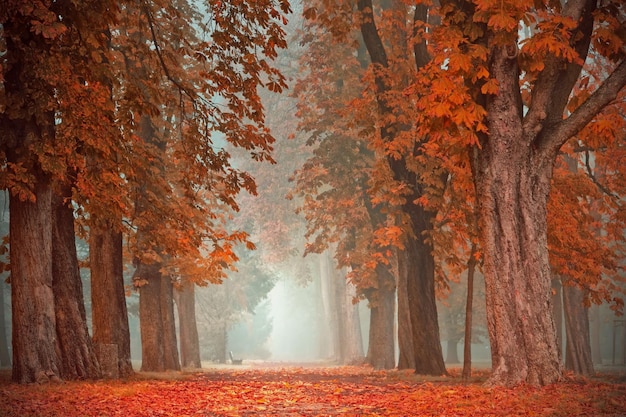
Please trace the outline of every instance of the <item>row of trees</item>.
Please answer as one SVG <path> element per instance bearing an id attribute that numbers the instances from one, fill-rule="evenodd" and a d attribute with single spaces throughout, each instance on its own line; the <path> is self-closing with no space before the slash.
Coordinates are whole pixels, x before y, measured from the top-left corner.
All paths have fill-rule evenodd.
<path id="1" fill-rule="evenodd" d="M 562 377 L 552 312 L 551 282 L 563 282 L 569 311 L 585 312 L 581 302 L 609 301 L 619 310 L 620 274 L 624 255 L 623 96 L 626 74 L 623 27 L 624 6 L 618 1 L 569 0 L 565 3 L 476 0 L 455 0 L 436 3 L 396 0 L 317 0 L 304 4 L 301 43 L 303 73 L 294 87 L 299 125 L 293 129 L 312 146 L 312 156 L 293 174 L 294 187 L 289 195 L 307 221 L 305 254 L 332 250 L 336 263 L 371 308 L 368 360 L 375 368 L 394 368 L 393 330 L 396 298 L 401 367 L 436 376 L 444 372 L 435 297 L 451 277 L 481 267 L 485 276 L 487 321 L 494 371 L 491 384 L 550 383 Z M 134 261 L 133 285 L 139 290 L 144 370 L 177 369 L 180 365 L 174 328 L 173 285 L 182 288 L 179 310 L 182 342 L 193 332 L 193 284 L 220 282 L 237 257 L 233 248 L 241 242 L 252 250 L 245 219 L 235 228 L 228 226 L 241 189 L 255 193 L 255 183 L 243 164 L 230 164 L 232 147 L 242 148 L 253 161 L 272 161 L 272 141 L 257 88 L 281 93 L 286 78 L 269 63 L 286 44 L 283 27 L 290 5 L 282 0 L 195 3 L 143 0 L 136 2 L 7 1 L 0 10 L 1 38 L 0 145 L 3 161 L 2 186 L 10 191 L 10 259 L 13 311 L 14 381 L 99 377 L 101 361 L 117 357 L 116 373 L 131 373 L 122 258 Z M 86 325 L 75 246 L 75 229 L 90 242 L 94 349 Z M 272 219 L 255 233 L 277 239 L 280 249 L 294 233 Z M 571 354 L 584 350 L 584 331 L 571 331 L 584 317 L 570 319 Z M 181 355 L 184 366 L 200 359 L 182 343 Z M 249 216 L 262 212 L 279 214 L 275 207 L 250 204 Z M 290 256 L 289 248 L 261 253 L 266 259 Z"/>
<path id="2" fill-rule="evenodd" d="M 252 248 L 244 232 L 227 228 L 229 213 L 238 209 L 235 197 L 241 190 L 256 192 L 252 177 L 231 165 L 228 146 L 242 147 L 256 161 L 269 161 L 273 138 L 264 126 L 264 114 L 257 91 L 263 85 L 276 92 L 286 86 L 283 76 L 270 64 L 278 48 L 285 47 L 283 26 L 290 7 L 286 1 L 241 2 L 131 1 L 34 1 L 9 0 L 0 9 L 2 54 L 0 62 L 0 156 L 2 160 L 1 185 L 10 192 L 10 271 L 13 327 L 13 379 L 17 382 L 100 377 L 103 363 L 113 359 L 114 374 L 127 375 L 132 372 L 123 276 L 123 258 L 134 260 L 133 282 L 140 294 L 140 311 L 144 370 L 177 369 L 200 360 L 197 352 L 185 349 L 187 337 L 193 332 L 193 292 L 182 291 L 179 304 L 182 346 L 179 359 L 174 329 L 173 284 L 185 289 L 192 283 L 220 282 L 237 257 L 233 249 L 241 242 Z M 93 344 L 87 329 L 75 243 L 75 230 L 89 242 L 89 265 L 91 272 Z"/>
<path id="3" fill-rule="evenodd" d="M 624 149 L 624 91 L 626 68 L 623 30 L 625 12 L 623 2 L 587 0 L 533 2 L 474 0 L 432 2 L 393 0 L 318 0 L 305 5 L 306 22 L 300 41 L 307 47 L 303 59 L 306 71 L 294 92 L 299 99 L 298 117 L 314 154 L 297 173 L 292 197 L 298 199 L 308 222 L 309 251 L 320 253 L 336 242 L 335 257 L 339 265 L 353 270 L 349 278 L 371 305 L 372 317 L 368 361 L 377 368 L 393 368 L 393 320 L 395 291 L 398 299 L 399 367 L 425 374 L 445 374 L 441 350 L 435 301 L 438 288 L 445 288 L 447 278 L 481 267 L 485 276 L 487 323 L 494 371 L 489 383 L 508 385 L 519 383 L 548 384 L 561 378 L 561 363 L 553 317 L 552 282 L 563 283 L 567 317 L 568 365 L 581 372 L 589 372 L 586 309 L 590 302 L 608 301 L 617 311 L 622 309 L 624 242 L 623 163 Z"/>

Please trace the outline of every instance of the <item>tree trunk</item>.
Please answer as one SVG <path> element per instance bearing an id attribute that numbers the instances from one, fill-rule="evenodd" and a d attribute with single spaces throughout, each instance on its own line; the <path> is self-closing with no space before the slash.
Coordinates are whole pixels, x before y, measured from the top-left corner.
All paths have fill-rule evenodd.
<path id="1" fill-rule="evenodd" d="M 181 362 L 182 368 L 197 369 L 201 368 L 200 349 L 195 310 L 195 284 L 186 281 L 179 290 L 176 290 L 174 294 L 178 312 Z"/>
<path id="2" fill-rule="evenodd" d="M 180 370 L 173 317 L 173 310 L 171 286 L 172 286 L 169 276 L 163 276 L 160 271 L 161 265 L 157 263 L 147 264 L 140 263 L 134 273 L 133 280 L 138 283 L 140 298 L 139 308 L 142 348 L 142 363 L 141 370 L 157 372 L 168 370 Z"/>
<path id="3" fill-rule="evenodd" d="M 579 287 L 570 285 L 563 284 L 563 300 L 566 331 L 566 344 L 565 367 L 580 375 L 590 376 L 594 374 L 591 352 L 588 314 L 588 310 L 584 305 L 584 292 Z"/>
<path id="4" fill-rule="evenodd" d="M 398 364 L 398 369 L 415 369 L 415 357 L 414 353 L 412 329 L 407 287 L 409 278 L 407 268 L 408 260 L 405 259 L 408 255 L 406 251 L 397 251 L 398 261 L 398 272 L 397 295 L 398 304 L 397 309 L 399 357 Z"/>
<path id="5" fill-rule="evenodd" d="M 477 249 L 475 244 L 472 244 L 472 248 L 470 253 L 470 257 L 468 261 L 467 286 L 466 312 L 465 317 L 464 342 L 464 346 L 462 378 L 465 380 L 469 379 L 471 375 L 471 354 L 472 332 L 472 325 L 473 321 L 472 316 L 473 308 L 474 278 L 477 262 L 475 257 Z"/>
<path id="6" fill-rule="evenodd" d="M 9 329 L 6 322 L 6 305 L 11 305 L 6 303 L 5 296 L 8 287 L 10 293 L 10 289 L 5 282 L 2 274 L 0 277 L 0 367 L 11 367 L 11 361 L 9 349 L 8 334 Z M 3 214 L 3 218 L 0 224 L 0 238 L 3 238 L 9 235 L 9 223 Z M 3 212 L 6 216 L 6 208 L 8 207 L 7 194 L 3 192 L 0 199 Z M 8 262 L 8 256 L 2 255 L 2 262 Z"/>
<path id="7" fill-rule="evenodd" d="M 441 347 L 437 312 L 434 280 L 435 274 L 435 266 L 432 245 L 425 240 L 425 232 L 431 229 L 430 216 L 420 205 L 405 206 L 405 211 L 410 213 L 414 238 L 409 238 L 405 245 L 406 256 L 398 258 L 407 262 L 406 269 L 408 273 L 407 292 L 409 310 L 412 329 L 412 340 L 416 374 L 433 375 L 447 375 Z"/>
<path id="8" fill-rule="evenodd" d="M 592 363 L 601 365 L 602 361 L 600 347 L 600 325 L 601 327 L 600 313 L 599 315 L 600 310 L 598 305 L 592 305 L 590 312 L 590 340 L 592 356 Z"/>
<path id="9" fill-rule="evenodd" d="M 5 290 L 5 284 L 3 279 L 0 283 L 0 368 L 11 367 L 11 361 L 8 346 L 8 340 L 7 335 L 8 335 L 6 323 L 5 306 L 5 300 L 4 296 Z"/>
<path id="10" fill-rule="evenodd" d="M 90 220 L 89 253 L 91 277 L 92 327 L 94 345 L 117 345 L 118 374 L 122 378 L 133 374 L 130 351 L 130 334 L 124 284 L 123 269 L 122 234 L 114 222 L 101 220 L 92 212 Z"/>
<path id="11" fill-rule="evenodd" d="M 563 352 L 563 318 L 562 287 L 561 283 L 559 279 L 553 279 L 551 284 L 553 289 L 554 293 L 552 297 L 554 305 L 553 306 L 553 317 L 555 324 L 557 346 L 560 357 L 562 358 Z"/>
<path id="12" fill-rule="evenodd" d="M 509 56 L 506 47 L 494 48 L 490 73 L 500 82 L 498 95 L 490 96 L 487 105 L 489 138 L 478 153 L 476 180 L 484 255 L 484 264 L 488 331 L 490 336 L 493 373 L 488 383 L 498 385 L 512 385 L 524 382 L 540 385 L 552 383 L 560 379 L 561 369 L 552 314 L 551 278 L 547 244 L 547 224 L 546 209 L 553 163 L 555 155 L 538 152 L 527 144 L 521 122 L 516 61 Z"/>
<path id="13" fill-rule="evenodd" d="M 18 196 L 10 195 L 10 234 L 12 309 L 13 381 L 19 383 L 46 382 L 59 379 L 60 374 L 59 365 L 60 361 L 56 347 L 56 322 L 52 284 L 52 207 L 51 202 L 52 190 L 49 178 L 38 171 L 33 191 L 36 201 L 24 201 Z"/>
<path id="14" fill-rule="evenodd" d="M 163 336 L 162 341 L 164 348 L 164 362 L 166 370 L 181 370 L 176 331 L 173 297 L 173 284 L 170 275 L 161 275 L 161 282 L 160 303 L 161 315 L 163 323 Z"/>
<path id="15" fill-rule="evenodd" d="M 327 341 L 321 352 L 323 358 L 329 358 L 335 360 L 339 360 L 340 351 L 339 328 L 341 318 L 337 316 L 337 308 L 336 289 L 335 285 L 336 277 L 333 260 L 328 250 L 319 255 L 320 265 L 320 288 L 323 317 L 322 322 L 324 326 L 323 330 L 327 337 L 320 339 Z"/>
<path id="16" fill-rule="evenodd" d="M 431 220 L 434 213 L 426 211 L 424 207 L 414 202 L 423 195 L 423 185 L 419 177 L 404 158 L 398 158 L 394 155 L 386 157 L 395 179 L 405 185 L 410 192 L 403 196 L 406 201 L 402 208 L 409 217 L 406 233 L 405 254 L 398 254 L 399 271 L 406 271 L 406 278 L 400 274 L 398 285 L 399 291 L 405 291 L 404 280 L 406 279 L 406 295 L 399 293 L 399 319 L 402 366 L 411 365 L 411 360 L 406 357 L 411 346 L 416 374 L 437 375 L 446 374 L 440 342 L 439 331 L 434 286 L 434 261 L 432 244 L 425 240 L 428 232 L 432 230 Z M 362 15 L 360 21 L 361 34 L 372 63 L 386 69 L 390 69 L 385 45 L 379 35 L 375 20 L 373 4 L 371 0 L 358 0 L 357 6 Z M 396 110 L 388 100 L 389 84 L 381 72 L 376 71 L 375 81 L 379 115 L 384 119 L 396 119 Z M 396 122 L 383 122 L 380 133 L 383 140 L 387 142 L 393 142 L 399 133 L 409 128 Z M 426 22 L 428 9 L 424 6 L 415 10 L 415 25 L 419 21 Z M 425 65 L 429 59 L 426 54 L 421 54 L 416 50 L 415 58 L 417 67 Z M 405 307 L 408 307 L 411 331 L 409 335 L 406 319 Z M 411 161 L 420 151 L 418 145 L 409 157 Z M 416 44 L 414 48 L 421 48 Z"/>
<path id="17" fill-rule="evenodd" d="M 358 308 L 353 302 L 356 292 L 356 288 L 350 283 L 346 281 L 345 274 L 338 274 L 335 280 L 338 323 L 338 340 L 339 363 L 343 365 L 355 364 L 362 363 L 364 356 Z"/>
<path id="18" fill-rule="evenodd" d="M 371 291 L 368 297 L 371 312 L 370 317 L 369 346 L 368 345 L 367 362 L 375 369 L 391 369 L 395 367 L 394 319 L 395 313 L 395 280 L 391 274 L 385 266 L 378 266 L 377 270 L 379 278 L 379 288 Z"/>
<path id="19" fill-rule="evenodd" d="M 447 349 L 446 362 L 449 363 L 453 364 L 457 364 L 461 361 L 459 361 L 458 350 L 458 340 L 449 339 L 448 341 L 447 339 Z"/>
<path id="20" fill-rule="evenodd" d="M 100 367 L 93 348 L 91 338 L 88 331 L 83 295 L 75 242 L 74 221 L 74 214 L 71 205 L 71 188 L 67 186 L 62 186 L 63 195 L 53 195 L 52 204 L 54 218 L 53 227 L 52 249 L 53 269 L 53 290 L 55 302 L 56 331 L 60 357 L 60 365 L 61 377 L 65 379 L 101 378 Z"/>

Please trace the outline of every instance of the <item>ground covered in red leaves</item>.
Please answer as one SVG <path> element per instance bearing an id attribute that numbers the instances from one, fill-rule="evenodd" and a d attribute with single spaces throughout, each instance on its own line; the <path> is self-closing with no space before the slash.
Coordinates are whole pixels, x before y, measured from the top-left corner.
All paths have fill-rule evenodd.
<path id="1" fill-rule="evenodd" d="M 482 383 L 487 374 L 478 375 L 469 383 L 463 383 L 454 372 L 451 377 L 428 378 L 401 371 L 376 372 L 364 367 L 310 368 L 306 367 L 276 368 L 253 367 L 237 369 L 209 369 L 192 373 L 138 374 L 129 380 L 68 382 L 44 385 L 19 385 L 10 383 L 6 374 L 0 385 L 0 416 L 15 417 L 35 416 L 39 417 L 108 416 L 321 416 L 348 415 L 373 416 L 514 416 L 518 415 L 551 416 L 626 416 L 626 383 L 623 377 L 606 375 L 592 379 L 570 378 L 564 382 L 542 388 L 522 386 L 511 389 L 485 387 Z"/>

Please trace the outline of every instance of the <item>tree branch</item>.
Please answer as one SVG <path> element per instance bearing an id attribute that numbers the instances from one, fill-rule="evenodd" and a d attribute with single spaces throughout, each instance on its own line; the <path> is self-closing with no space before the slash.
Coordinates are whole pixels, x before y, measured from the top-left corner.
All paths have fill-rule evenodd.
<path id="1" fill-rule="evenodd" d="M 144 11 L 147 17 L 152 39 L 158 59 L 167 79 L 168 79 L 178 88 L 181 93 L 186 95 L 195 103 L 195 94 L 190 93 L 187 88 L 184 87 L 179 80 L 174 79 L 170 73 L 162 55 L 160 45 L 157 38 L 152 15 L 150 10 L 147 4 L 143 1 Z"/>
<path id="2" fill-rule="evenodd" d="M 588 176 L 591 180 L 603 193 L 612 198 L 619 203 L 621 199 L 618 195 L 613 192 L 607 187 L 600 183 L 594 174 L 592 168 L 591 168 L 589 152 L 585 150 L 585 165 L 586 171 Z"/>
<path id="3" fill-rule="evenodd" d="M 626 85 L 626 60 L 623 60 L 613 72 L 592 95 L 567 118 L 547 130 L 544 134 L 546 148 L 553 151 L 559 149 L 564 143 L 581 130 L 605 107 L 616 98 L 621 89 Z"/>
<path id="4" fill-rule="evenodd" d="M 571 91 L 576 83 L 589 50 L 594 19 L 593 15 L 597 0 L 569 0 L 563 10 L 563 15 L 579 22 L 578 27 L 570 34 L 574 40 L 578 34 L 583 34 L 573 45 L 581 61 L 566 63 L 563 59 L 552 54 L 547 57 L 544 64 L 544 69 L 538 77 L 534 85 L 530 107 L 523 124 L 524 132 L 527 137 L 534 138 L 541 134 L 542 129 L 561 120 Z"/>

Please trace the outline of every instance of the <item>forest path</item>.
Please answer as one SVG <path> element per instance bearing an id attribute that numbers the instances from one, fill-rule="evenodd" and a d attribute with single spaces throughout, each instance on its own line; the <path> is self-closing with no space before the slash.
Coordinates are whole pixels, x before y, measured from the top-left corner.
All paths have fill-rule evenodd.
<path id="1" fill-rule="evenodd" d="M 14 417 L 135 416 L 324 416 L 347 415 L 384 416 L 418 416 L 425 415 L 482 416 L 549 415 L 553 416 L 594 415 L 626 415 L 626 383 L 615 375 L 605 375 L 600 379 L 569 378 L 564 382 L 541 388 L 521 386 L 512 389 L 484 387 L 481 382 L 486 379 L 488 371 L 478 371 L 471 383 L 461 382 L 460 371 L 452 369 L 449 377 L 427 377 L 416 375 L 409 371 L 375 371 L 367 367 L 338 367 L 302 366 L 273 367 L 265 366 L 221 366 L 194 371 L 155 373 L 138 373 L 128 380 L 67 382 L 42 385 L 19 385 L 10 383 L 10 373 L 3 372 L 0 384 L 0 416 Z"/>

